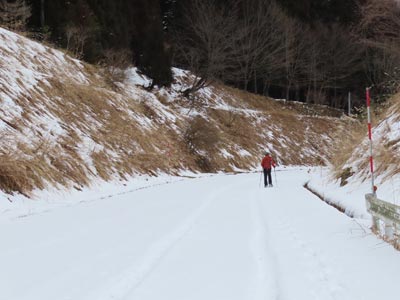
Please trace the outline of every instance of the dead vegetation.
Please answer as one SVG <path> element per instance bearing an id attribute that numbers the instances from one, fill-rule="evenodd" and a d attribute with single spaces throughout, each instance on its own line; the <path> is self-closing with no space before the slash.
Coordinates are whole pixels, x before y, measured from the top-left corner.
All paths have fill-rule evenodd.
<path id="1" fill-rule="evenodd" d="M 183 138 L 188 150 L 191 154 L 195 156 L 195 161 L 197 165 L 202 171 L 207 172 L 211 172 L 215 170 L 215 168 L 212 161 L 213 155 L 218 149 L 218 143 L 220 142 L 220 138 L 218 130 L 215 125 L 211 122 L 199 116 L 195 116 L 195 117 L 189 120 L 186 129 L 185 129 Z"/>
<path id="2" fill-rule="evenodd" d="M 35 184 L 41 185 L 41 182 L 34 182 L 31 180 L 29 180 L 31 174 L 30 173 L 32 162 L 28 161 L 24 161 L 17 158 L 9 154 L 2 154 L 0 157 L 0 187 L 4 192 L 9 193 L 18 192 L 24 194 L 33 188 Z"/>
<path id="3" fill-rule="evenodd" d="M 155 175 L 161 172 L 175 174 L 182 169 L 203 172 L 246 170 L 257 167 L 264 148 L 270 148 L 274 154 L 279 154 L 278 161 L 283 164 L 308 165 L 321 164 L 332 141 L 337 125 L 342 123 L 331 110 L 315 106 L 311 111 L 302 105 L 281 101 L 276 101 L 217 84 L 211 87 L 211 95 L 196 93 L 191 100 L 180 98 L 170 98 L 167 91 L 160 90 L 152 93 L 138 86 L 134 93 L 125 90 L 122 82 L 118 89 L 109 82 L 117 79 L 106 75 L 95 66 L 81 64 L 64 55 L 67 65 L 53 64 L 51 68 L 44 58 L 34 64 L 47 77 L 40 81 L 30 90 L 12 99 L 21 110 L 21 114 L 12 118 L 6 117 L 8 112 L 0 111 L 0 117 L 7 129 L 0 145 L 0 188 L 7 193 L 19 192 L 28 195 L 35 189 L 43 189 L 49 186 L 74 188 L 79 189 L 91 183 L 95 177 L 105 180 L 124 179 L 137 173 Z M 115 69 L 118 74 L 119 57 L 110 54 L 110 60 L 116 60 Z M 1 86 L 0 92 L 11 95 L 9 88 Z M 54 51 L 46 50 L 46 59 L 50 59 Z M 165 111 L 176 118 L 166 118 Z M 79 74 L 83 75 L 86 80 L 79 80 Z"/>
<path id="4" fill-rule="evenodd" d="M 16 164 L 9 157 L 4 157 L 4 162 L 10 161 L 2 169 L 4 174 L 1 178 L 1 188 L 9 193 L 14 191 L 27 194 L 35 188 L 43 188 L 48 184 L 79 188 L 89 184 L 94 176 L 108 181 L 116 177 L 123 179 L 136 173 L 143 173 L 154 175 L 158 172 L 176 173 L 179 169 L 189 169 L 194 171 L 213 172 L 218 170 L 231 171 L 235 168 L 245 169 L 255 165 L 264 146 L 270 144 L 276 149 L 282 148 L 278 139 L 264 140 L 270 130 L 278 137 L 289 140 L 289 146 L 279 161 L 290 164 L 316 164 L 323 155 L 319 149 L 314 149 L 318 155 L 302 155 L 300 161 L 298 154 L 302 148 L 312 145 L 318 139 L 315 134 L 313 139 L 306 140 L 304 129 L 298 129 L 309 125 L 322 134 L 330 130 L 329 126 L 323 127 L 325 121 L 317 118 L 300 118 L 295 109 L 279 110 L 279 103 L 263 98 L 260 104 L 259 96 L 245 95 L 249 99 L 243 100 L 236 95 L 226 93 L 223 98 L 233 107 L 227 111 L 210 107 L 202 110 L 209 118 L 198 116 L 192 118 L 176 120 L 175 124 L 166 124 L 148 99 L 131 99 L 102 87 L 102 83 L 96 78 L 97 87 L 68 80 L 63 82 L 49 78 L 50 86 L 41 83 L 30 98 L 19 99 L 19 104 L 24 110 L 24 117 L 21 124 L 10 126 L 15 129 L 19 127 L 23 128 L 38 114 L 48 114 L 57 119 L 63 132 L 54 143 L 45 143 L 45 136 L 36 136 L 39 145 L 35 149 L 26 145 L 18 147 L 31 160 L 17 162 L 19 166 L 30 166 L 23 169 L 15 168 L 15 176 L 8 175 Z M 133 114 L 148 121 L 152 128 L 142 127 L 132 116 Z M 171 129 L 172 125 L 178 126 L 182 131 L 183 139 L 177 131 Z M 238 153 L 238 149 L 244 149 L 249 153 L 246 157 Z M 221 155 L 221 149 L 225 149 L 230 153 L 231 157 Z M 81 157 L 83 149 L 88 153 L 88 160 Z M 163 100 L 172 109 L 176 105 Z M 254 110 L 252 114 L 245 114 L 246 109 Z M 87 139 L 93 142 L 90 146 L 84 143 Z M 283 128 L 278 134 L 278 128 Z"/>
<path id="5" fill-rule="evenodd" d="M 369 144 L 368 139 L 367 122 L 365 118 L 359 119 L 348 119 L 343 125 L 334 140 L 337 141 L 334 145 L 331 162 L 334 168 L 335 177 L 340 179 L 342 186 L 348 184 L 348 179 L 355 174 L 355 171 L 346 165 L 355 161 L 359 161 L 356 167 L 359 173 L 357 175 L 365 179 L 369 174 Z M 385 174 L 384 180 L 400 173 L 400 168 L 398 163 L 400 159 L 399 151 L 400 147 L 400 139 L 388 139 L 391 129 L 387 123 L 385 123 L 389 116 L 393 116 L 395 122 L 400 122 L 395 118 L 400 118 L 400 97 L 397 95 L 391 99 L 384 109 L 373 111 L 372 122 L 373 128 L 380 127 L 379 135 L 373 135 L 373 148 L 375 172 L 377 176 Z"/>
<path id="6" fill-rule="evenodd" d="M 114 89 L 114 90 L 118 90 L 118 83 L 122 83 L 126 79 L 126 75 L 125 70 L 131 66 L 133 58 L 132 52 L 128 49 L 116 50 L 109 49 L 109 50 L 104 51 L 104 58 L 101 63 L 101 65 L 104 69 L 105 79 L 108 85 Z"/>

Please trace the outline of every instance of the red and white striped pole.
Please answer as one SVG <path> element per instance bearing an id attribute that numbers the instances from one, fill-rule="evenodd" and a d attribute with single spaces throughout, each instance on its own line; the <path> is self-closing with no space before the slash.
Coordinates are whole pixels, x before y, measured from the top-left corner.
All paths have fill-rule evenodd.
<path id="1" fill-rule="evenodd" d="M 370 96 L 370 88 L 366 88 L 366 97 L 367 105 L 368 125 L 368 133 L 370 144 L 370 157 L 369 159 L 370 163 L 371 179 L 371 183 L 372 193 L 375 194 L 376 192 L 376 188 L 374 184 L 374 172 L 373 157 L 372 138 L 372 133 L 371 118 L 370 105 L 371 101 Z"/>

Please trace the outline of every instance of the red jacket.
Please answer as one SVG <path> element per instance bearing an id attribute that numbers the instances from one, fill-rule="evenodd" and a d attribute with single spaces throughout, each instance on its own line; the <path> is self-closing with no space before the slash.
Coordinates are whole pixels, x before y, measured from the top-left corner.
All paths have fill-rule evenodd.
<path id="1" fill-rule="evenodd" d="M 271 169 L 273 167 L 275 168 L 276 165 L 274 161 L 270 155 L 266 155 L 263 159 L 261 163 L 261 166 L 265 169 Z"/>

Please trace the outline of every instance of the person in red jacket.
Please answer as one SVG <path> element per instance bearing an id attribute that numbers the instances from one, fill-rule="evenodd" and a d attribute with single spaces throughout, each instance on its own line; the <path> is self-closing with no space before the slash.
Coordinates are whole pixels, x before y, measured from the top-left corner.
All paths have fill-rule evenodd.
<path id="1" fill-rule="evenodd" d="M 272 178 L 271 173 L 272 167 L 274 168 L 276 167 L 276 163 L 275 162 L 271 156 L 269 152 L 265 152 L 265 155 L 263 159 L 262 160 L 261 165 L 263 169 L 264 175 L 264 187 L 270 186 L 272 187 L 273 186 L 272 182 Z"/>

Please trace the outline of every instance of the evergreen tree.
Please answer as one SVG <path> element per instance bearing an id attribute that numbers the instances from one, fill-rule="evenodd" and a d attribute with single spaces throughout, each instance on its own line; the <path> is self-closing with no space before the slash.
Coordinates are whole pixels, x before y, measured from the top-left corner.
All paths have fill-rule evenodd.
<path id="1" fill-rule="evenodd" d="M 161 9 L 159 0 L 132 0 L 127 3 L 128 10 L 134 12 L 133 17 L 136 30 L 132 42 L 132 47 L 135 57 L 136 64 L 141 71 L 153 79 L 153 85 L 168 85 L 172 82 L 171 63 L 168 47 L 164 39 L 164 34 L 162 28 Z"/>
<path id="2" fill-rule="evenodd" d="M 131 49 L 135 56 L 134 61 L 142 72 L 152 78 L 155 85 L 168 85 L 172 80 L 170 54 L 164 36 L 160 1 L 156 0 L 49 0 L 29 0 L 33 8 L 33 15 L 31 21 L 31 27 L 40 28 L 44 26 L 48 27 L 51 33 L 51 40 L 60 46 L 65 47 L 90 62 L 99 61 L 106 51 Z M 173 0 L 168 0 L 172 4 Z"/>
<path id="3" fill-rule="evenodd" d="M 357 21 L 359 17 L 358 8 L 358 4 L 364 0 L 301 0 L 303 1 L 295 0 L 277 0 L 278 3 L 285 8 L 288 13 L 298 18 L 302 21 L 311 24 L 315 24 L 319 22 L 328 23 L 339 22 L 337 23 L 346 24 L 353 23 Z"/>

